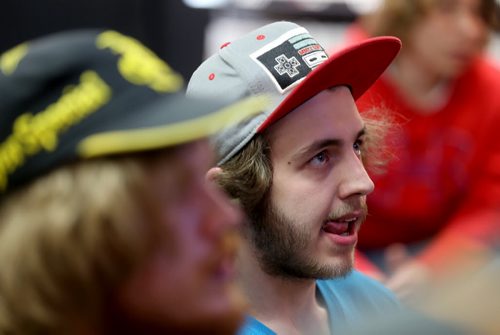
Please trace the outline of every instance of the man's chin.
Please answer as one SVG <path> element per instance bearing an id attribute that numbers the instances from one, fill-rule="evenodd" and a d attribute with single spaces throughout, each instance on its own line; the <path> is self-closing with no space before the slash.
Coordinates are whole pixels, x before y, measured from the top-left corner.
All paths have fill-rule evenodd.
<path id="1" fill-rule="evenodd" d="M 354 268 L 354 257 L 352 252 L 351 255 L 345 257 L 339 260 L 333 265 L 331 266 L 332 270 L 332 278 L 340 278 L 348 276 L 353 270 Z"/>
<path id="2" fill-rule="evenodd" d="M 354 261 L 352 255 L 337 255 L 335 256 L 330 256 L 325 259 L 321 266 L 317 265 L 319 270 L 315 273 L 315 279 L 329 279 L 342 278 L 348 276 L 352 271 L 354 267 Z"/>

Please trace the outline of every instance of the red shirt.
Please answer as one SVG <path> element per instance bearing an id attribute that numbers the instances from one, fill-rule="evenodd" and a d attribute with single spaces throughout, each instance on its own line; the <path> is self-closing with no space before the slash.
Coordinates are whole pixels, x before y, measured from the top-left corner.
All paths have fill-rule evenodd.
<path id="1" fill-rule="evenodd" d="M 381 248 L 395 242 L 411 243 L 425 240 L 431 242 L 420 258 L 431 266 L 438 267 L 451 255 L 455 254 L 460 245 L 466 249 L 480 244 L 497 243 L 500 231 L 500 70 L 485 59 L 477 59 L 464 74 L 453 83 L 451 95 L 447 103 L 436 111 L 422 111 L 408 104 L 386 76 L 381 77 L 357 102 L 361 112 L 374 106 L 383 106 L 397 114 L 399 120 L 404 119 L 401 132 L 389 142 L 395 144 L 390 148 L 396 157 L 388 166 L 388 172 L 382 176 L 372 175 L 376 188 L 368 198 L 369 216 L 361 231 L 358 245 L 360 249 Z M 353 39 L 363 38 L 359 31 L 354 31 Z"/>

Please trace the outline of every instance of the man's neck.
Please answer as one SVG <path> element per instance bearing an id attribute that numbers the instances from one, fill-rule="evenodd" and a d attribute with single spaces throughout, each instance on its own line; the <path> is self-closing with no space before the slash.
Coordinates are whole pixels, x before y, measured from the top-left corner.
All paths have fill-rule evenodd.
<path id="1" fill-rule="evenodd" d="M 402 55 L 398 59 L 398 61 L 393 63 L 389 69 L 388 73 L 392 80 L 406 99 L 420 110 L 425 111 L 430 111 L 439 109 L 445 104 L 449 97 L 450 91 L 449 92 L 450 79 L 439 75 L 428 68 L 412 55 Z"/>
<path id="2" fill-rule="evenodd" d="M 254 253 L 248 245 L 244 245 L 240 251 L 238 266 L 240 282 L 250 303 L 250 314 L 271 329 L 279 334 L 329 334 L 328 311 L 316 294 L 316 279 L 300 279 L 271 275 L 263 271 Z"/>

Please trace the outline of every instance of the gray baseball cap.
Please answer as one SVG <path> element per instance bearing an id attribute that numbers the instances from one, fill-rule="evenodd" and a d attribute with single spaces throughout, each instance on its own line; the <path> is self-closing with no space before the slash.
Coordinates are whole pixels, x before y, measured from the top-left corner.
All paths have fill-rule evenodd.
<path id="1" fill-rule="evenodd" d="M 256 134 L 262 132 L 272 124 L 323 90 L 342 85 L 349 87 L 354 99 L 359 98 L 383 73 L 401 49 L 401 42 L 397 37 L 386 36 L 372 38 L 345 48 L 328 57 L 325 50 L 309 33 L 305 28 L 291 22 L 281 21 L 263 26 L 230 43 L 224 44 L 217 53 L 205 60 L 192 75 L 187 88 L 187 95 L 193 97 L 229 97 L 236 99 L 264 93 L 272 97 L 273 103 L 264 111 L 216 135 L 214 140 L 219 156 L 219 165 L 227 161 L 243 148 Z"/>

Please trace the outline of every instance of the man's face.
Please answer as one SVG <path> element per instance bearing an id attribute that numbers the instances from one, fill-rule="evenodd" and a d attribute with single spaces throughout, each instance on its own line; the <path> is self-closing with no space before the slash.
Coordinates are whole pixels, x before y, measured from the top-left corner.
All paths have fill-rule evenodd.
<path id="1" fill-rule="evenodd" d="M 440 77 L 455 77 L 464 71 L 473 59 L 483 50 L 489 34 L 489 29 L 481 15 L 481 0 L 438 0 L 434 8 L 423 18 L 419 21 L 411 31 L 409 49 L 415 61 L 423 66 L 430 72 Z"/>
<path id="2" fill-rule="evenodd" d="M 266 209 L 262 215 L 263 220 L 257 224 L 258 228 L 253 230 L 253 241 L 260 258 L 261 264 L 266 272 L 287 277 L 310 278 L 324 278 L 342 276 L 349 272 L 353 265 L 353 255 L 359 228 L 366 215 L 366 195 L 372 191 L 374 187 L 363 166 L 361 159 L 364 134 L 364 126 L 349 90 L 345 87 L 339 87 L 332 90 L 325 90 L 299 107 L 274 125 L 269 130 L 269 138 L 273 171 L 273 181 Z"/>
<path id="3" fill-rule="evenodd" d="M 244 305 L 244 299 L 235 285 L 233 266 L 238 239 L 237 231 L 241 220 L 241 213 L 230 204 L 225 196 L 203 177 L 212 164 L 211 150 L 206 142 L 197 142 L 179 148 L 150 168 L 148 177 L 149 185 L 157 211 L 156 215 L 159 225 L 155 227 L 153 245 L 151 254 L 124 287 L 121 301 L 125 308 L 126 313 L 146 325 L 150 322 L 157 328 L 168 330 L 172 333 L 209 333 L 232 334 L 241 322 Z"/>

